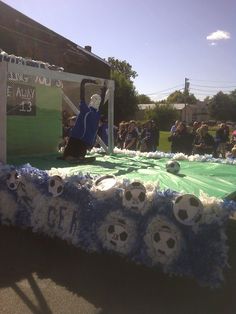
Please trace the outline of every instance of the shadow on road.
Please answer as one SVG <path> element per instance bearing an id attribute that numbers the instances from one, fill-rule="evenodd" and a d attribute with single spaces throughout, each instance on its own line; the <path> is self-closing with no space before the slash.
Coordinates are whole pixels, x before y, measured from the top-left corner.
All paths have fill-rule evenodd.
<path id="1" fill-rule="evenodd" d="M 11 287 L 28 307 L 32 313 L 52 313 L 47 305 L 42 293 L 31 273 L 36 273 L 39 278 L 50 278 L 58 285 L 62 286 L 80 297 L 84 297 L 97 308 L 101 308 L 103 314 L 147 314 L 157 313 L 174 314 L 213 314 L 221 313 L 228 314 L 235 313 L 236 305 L 235 291 L 236 281 L 236 221 L 230 220 L 227 232 L 229 237 L 230 253 L 229 261 L 232 267 L 225 275 L 226 280 L 221 288 L 212 290 L 200 287 L 194 280 L 184 278 L 170 277 L 157 271 L 130 263 L 116 256 L 92 254 L 88 254 L 58 239 L 52 239 L 31 233 L 29 230 L 25 231 L 10 227 L 0 227 L 0 288 Z M 39 309 L 34 306 L 15 283 L 22 279 L 27 279 L 39 305 Z"/>

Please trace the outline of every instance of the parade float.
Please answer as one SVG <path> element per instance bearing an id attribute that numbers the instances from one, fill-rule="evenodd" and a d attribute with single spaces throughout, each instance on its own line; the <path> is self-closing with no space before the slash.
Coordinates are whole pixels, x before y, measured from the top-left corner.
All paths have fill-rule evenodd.
<path id="1" fill-rule="evenodd" d="M 109 145 L 107 149 L 93 149 L 90 154 L 96 157 L 96 161 L 89 165 L 70 165 L 66 161 L 55 159 L 58 155 L 57 148 L 62 135 L 61 118 L 63 103 L 67 104 L 72 110 L 76 111 L 76 100 L 82 76 L 49 69 L 45 66 L 27 64 L 14 57 L 7 60 L 5 55 L 0 63 L 0 109 L 1 148 L 0 185 L 0 223 L 4 225 L 26 228 L 43 235 L 60 238 L 85 251 L 119 255 L 135 263 L 161 270 L 169 275 L 178 275 L 194 278 L 201 284 L 213 287 L 219 286 L 224 279 L 224 272 L 228 266 L 228 249 L 226 231 L 227 221 L 236 210 L 235 196 L 236 176 L 235 163 L 233 159 L 215 159 L 210 156 L 186 156 L 182 154 L 169 154 L 160 152 L 144 153 L 113 149 L 112 129 L 113 125 L 113 82 L 109 81 L 110 94 L 108 104 L 109 128 Z M 177 170 L 171 171 L 170 160 L 178 162 Z M 87 96 L 92 93 L 92 87 Z"/>

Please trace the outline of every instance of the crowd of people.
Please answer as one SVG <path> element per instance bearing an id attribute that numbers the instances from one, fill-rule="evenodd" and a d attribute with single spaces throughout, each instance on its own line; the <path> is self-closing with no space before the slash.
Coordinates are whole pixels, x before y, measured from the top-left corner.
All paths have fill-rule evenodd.
<path id="1" fill-rule="evenodd" d="M 214 136 L 209 133 L 209 127 L 207 123 L 195 121 L 192 126 L 193 127 L 186 126 L 186 124 L 180 121 L 176 121 L 174 125 L 171 128 L 170 133 L 172 134 L 167 138 L 171 143 L 171 152 L 175 153 L 179 153 L 181 152 L 187 155 L 197 154 L 202 155 L 207 154 L 211 154 L 217 158 L 236 157 L 236 131 L 233 131 L 230 135 L 230 130 L 228 125 L 224 123 L 220 123 L 215 132 Z"/>
<path id="2" fill-rule="evenodd" d="M 216 130 L 214 135 L 210 135 L 208 124 L 204 122 L 200 122 L 196 121 L 190 126 L 180 121 L 176 121 L 171 128 L 168 140 L 171 144 L 171 153 L 183 153 L 187 155 L 198 154 L 202 155 L 207 154 L 212 154 L 215 158 L 222 157 L 220 158 L 231 157 L 236 158 L 236 130 L 231 133 L 228 125 L 224 123 L 220 123 Z M 118 127 L 114 126 L 114 142 L 115 146 L 121 149 L 136 150 L 143 152 L 153 152 L 159 149 L 160 132 L 158 126 L 153 119 L 143 123 L 132 120 L 130 121 L 123 121 L 119 123 Z M 72 129 L 76 120 L 76 116 L 71 116 L 64 121 L 63 136 L 63 141 L 60 145 L 60 149 L 64 147 L 68 141 Z M 108 120 L 103 116 L 101 116 L 97 134 L 107 146 L 108 144 Z M 99 143 L 95 143 L 95 147 L 99 147 Z"/>
<path id="3" fill-rule="evenodd" d="M 139 150 L 143 152 L 147 152 L 156 151 L 157 147 L 159 144 L 159 130 L 154 121 L 150 120 L 143 124 L 139 123 L 134 120 L 128 121 L 130 122 L 122 121 L 118 127 L 114 126 L 114 138 L 115 146 L 122 149 Z M 72 130 L 75 124 L 76 116 L 71 116 L 64 119 L 63 134 L 63 140 L 59 146 L 59 150 L 63 150 L 63 149 L 67 144 Z M 97 134 L 102 140 L 108 146 L 108 120 L 103 116 L 101 116 L 99 123 Z M 95 147 L 99 147 L 99 143 L 95 143 Z"/>
<path id="4" fill-rule="evenodd" d="M 116 134 L 115 138 L 116 146 L 121 149 L 138 150 L 142 152 L 149 152 L 156 151 L 159 144 L 159 135 L 160 137 L 159 129 L 156 124 L 154 120 L 150 120 L 142 124 L 132 120 L 128 122 L 122 121 L 119 125 Z"/>

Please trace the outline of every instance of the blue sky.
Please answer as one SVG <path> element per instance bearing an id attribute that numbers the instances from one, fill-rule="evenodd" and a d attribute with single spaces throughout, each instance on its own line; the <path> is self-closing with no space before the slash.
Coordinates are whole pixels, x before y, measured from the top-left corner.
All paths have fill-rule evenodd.
<path id="1" fill-rule="evenodd" d="M 220 90 L 227 92 L 236 88 L 236 0 L 147 0 L 143 1 L 127 0 L 114 1 L 110 0 L 66 0 L 4 0 L 4 2 L 33 19 L 81 46 L 92 45 L 92 52 L 103 58 L 113 57 L 129 62 L 138 75 L 134 82 L 137 91 L 148 95 L 155 100 L 163 99 L 176 89 L 184 88 L 184 77 L 190 78 L 190 91 L 201 99 L 208 95 L 213 95 Z"/>

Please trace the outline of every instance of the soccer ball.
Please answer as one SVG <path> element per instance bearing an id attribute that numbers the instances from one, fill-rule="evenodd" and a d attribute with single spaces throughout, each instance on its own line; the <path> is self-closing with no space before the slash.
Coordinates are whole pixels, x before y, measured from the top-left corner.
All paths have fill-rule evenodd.
<path id="1" fill-rule="evenodd" d="M 148 248 L 147 252 L 152 259 L 153 263 L 169 264 L 178 256 L 180 252 L 181 234 L 175 225 L 169 222 L 163 217 L 157 216 L 149 223 L 144 239 L 145 242 Z"/>
<path id="2" fill-rule="evenodd" d="M 105 248 L 123 254 L 127 254 L 131 250 L 134 243 L 136 239 L 136 226 L 132 220 L 125 217 L 118 212 L 114 212 L 107 215 L 105 221 L 98 230 L 98 236 L 102 242 Z"/>
<path id="3" fill-rule="evenodd" d="M 201 201 L 195 196 L 190 194 L 186 194 L 180 196 L 176 198 L 173 208 L 173 211 L 176 219 L 181 223 L 185 225 L 189 225 L 190 226 L 195 224 L 199 222 L 202 216 L 203 210 L 203 205 Z"/>
<path id="4" fill-rule="evenodd" d="M 64 189 L 64 186 L 62 178 L 59 176 L 54 176 L 50 178 L 49 183 L 48 189 L 49 193 L 51 193 L 53 197 L 56 197 L 62 194 Z"/>
<path id="5" fill-rule="evenodd" d="M 14 190 L 16 190 L 19 184 L 20 180 L 18 172 L 15 170 L 14 170 L 10 172 L 7 177 L 6 183 L 8 188 L 13 191 Z"/>
<path id="6" fill-rule="evenodd" d="M 96 197 L 104 198 L 107 197 L 112 196 L 115 191 L 115 189 L 117 185 L 117 181 L 114 175 L 106 175 L 99 178 L 95 181 L 93 190 L 95 193 Z"/>
<path id="7" fill-rule="evenodd" d="M 171 160 L 172 161 L 168 161 L 166 164 L 166 168 L 167 172 L 169 172 L 173 174 L 177 174 L 178 173 L 180 169 L 180 165 L 177 161 Z"/>
<path id="8" fill-rule="evenodd" d="M 130 184 L 124 189 L 123 198 L 123 205 L 127 208 L 135 211 L 138 212 L 143 210 L 146 204 L 146 189 L 143 184 L 142 184 L 139 182 L 134 182 Z"/>

